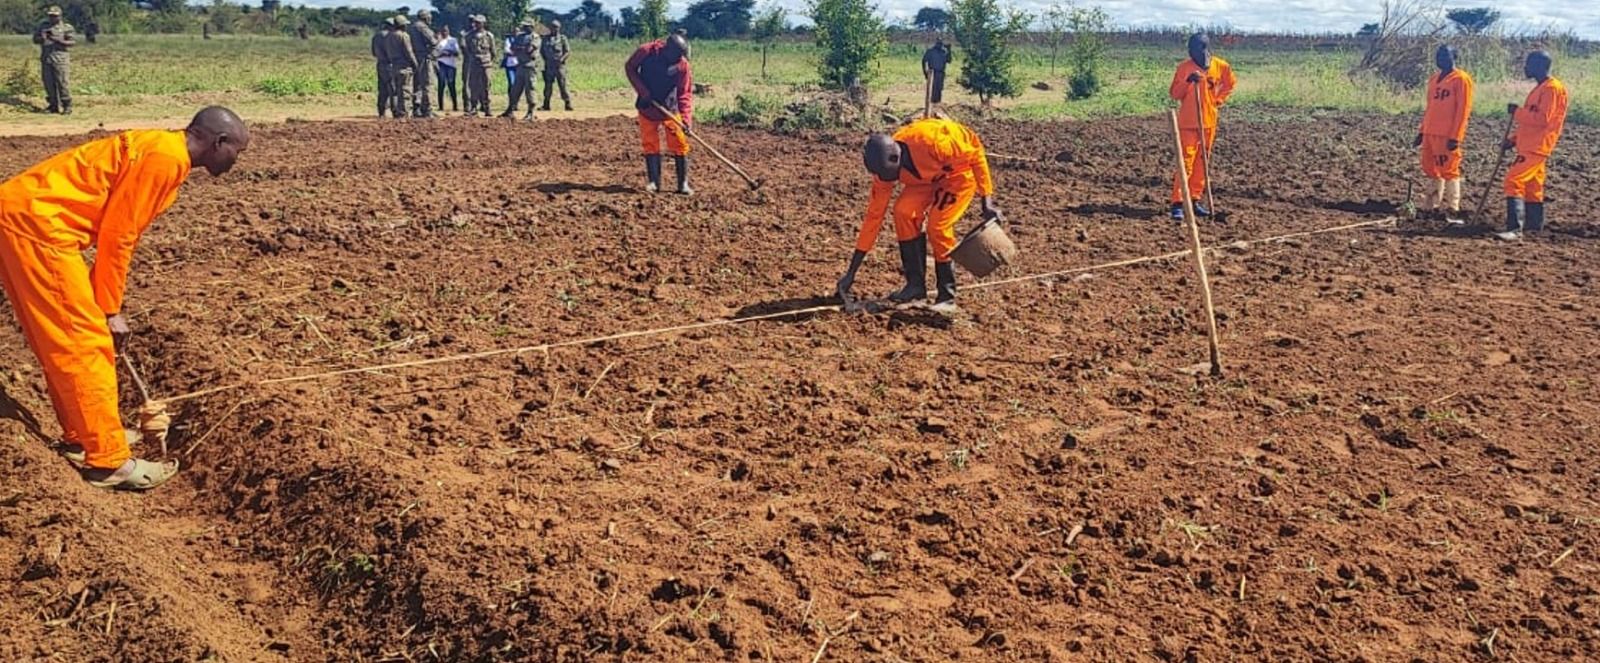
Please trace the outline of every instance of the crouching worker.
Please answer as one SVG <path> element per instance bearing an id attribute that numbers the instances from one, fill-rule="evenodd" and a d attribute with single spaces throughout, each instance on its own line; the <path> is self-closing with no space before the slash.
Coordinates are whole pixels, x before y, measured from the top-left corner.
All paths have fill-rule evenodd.
<path id="1" fill-rule="evenodd" d="M 957 286 L 950 255 L 956 244 L 955 225 L 969 207 L 975 194 L 979 199 L 984 219 L 1000 219 L 1000 210 L 993 204 L 994 184 L 982 142 L 970 128 L 951 120 L 927 117 L 902 128 L 893 135 L 873 134 L 866 141 L 863 158 L 866 169 L 874 177 L 868 206 L 846 274 L 837 283 L 838 296 L 849 306 L 849 293 L 861 263 L 874 244 L 898 183 L 903 187 L 893 207 L 894 228 L 906 284 L 887 298 L 899 305 L 926 299 L 926 267 L 929 246 L 933 251 L 937 289 L 935 305 L 940 311 L 953 309 Z"/>
<path id="2" fill-rule="evenodd" d="M 215 177 L 228 172 L 249 143 L 249 132 L 240 118 L 227 108 L 209 107 L 200 111 L 184 131 L 133 130 L 87 143 L 56 155 L 0 185 L 0 280 L 28 344 L 42 364 L 48 393 L 63 432 L 65 456 L 83 466 L 82 477 L 96 487 L 138 490 L 154 488 L 177 474 L 176 462 L 156 463 L 130 457 L 129 438 L 121 423 L 115 365 L 116 349 L 131 332 L 121 312 L 127 273 L 138 239 L 152 221 L 172 205 L 191 168 L 202 167 Z M 80 253 L 92 246 L 97 249 L 93 267 L 88 266 Z"/>

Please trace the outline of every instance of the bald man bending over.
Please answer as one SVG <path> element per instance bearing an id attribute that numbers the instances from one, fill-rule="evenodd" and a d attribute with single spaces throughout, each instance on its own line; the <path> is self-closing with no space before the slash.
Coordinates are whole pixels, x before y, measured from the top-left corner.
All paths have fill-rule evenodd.
<path id="1" fill-rule="evenodd" d="M 96 140 L 61 153 L 0 184 L 0 280 L 29 345 L 43 366 L 49 396 L 63 431 L 64 455 L 82 465 L 83 478 L 96 487 L 135 490 L 155 488 L 177 474 L 177 462 L 156 463 L 133 458 L 120 416 L 114 352 L 130 332 L 121 311 L 128 267 L 138 240 L 147 227 L 175 201 L 178 189 L 194 167 L 204 167 L 213 177 L 227 173 L 250 142 L 249 131 L 237 114 L 223 107 L 208 107 L 197 113 L 184 131 L 135 130 Z M 97 250 L 92 268 L 84 261 L 81 252 L 92 246 Z"/>

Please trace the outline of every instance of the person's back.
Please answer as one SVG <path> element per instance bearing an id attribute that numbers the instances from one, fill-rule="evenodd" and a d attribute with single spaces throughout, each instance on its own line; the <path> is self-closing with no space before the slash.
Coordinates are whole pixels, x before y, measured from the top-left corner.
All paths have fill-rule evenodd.
<path id="1" fill-rule="evenodd" d="M 75 250 L 84 250 L 92 246 L 108 216 L 108 202 L 113 189 L 133 165 L 151 172 L 169 173 L 175 181 L 169 193 L 176 195 L 176 186 L 190 170 L 183 131 L 133 130 L 86 143 L 61 153 L 0 184 L 0 226 L 48 245 Z M 165 194 L 150 192 L 158 198 Z"/>

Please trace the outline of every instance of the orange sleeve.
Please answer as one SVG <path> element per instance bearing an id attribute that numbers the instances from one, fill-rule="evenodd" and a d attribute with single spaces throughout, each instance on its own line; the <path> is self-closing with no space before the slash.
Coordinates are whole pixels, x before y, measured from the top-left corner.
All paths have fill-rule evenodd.
<path id="1" fill-rule="evenodd" d="M 96 303 L 107 316 L 121 312 L 127 274 L 138 239 L 149 224 L 175 202 L 178 189 L 188 174 L 183 162 L 170 155 L 156 152 L 143 155 L 131 164 L 114 185 L 106 203 L 97 236 L 96 253 L 91 279 Z"/>
<path id="2" fill-rule="evenodd" d="M 1219 83 L 1215 94 L 1216 104 L 1219 106 L 1224 103 L 1234 90 L 1237 84 L 1237 80 L 1231 65 L 1224 62 L 1220 62 Z"/>
<path id="3" fill-rule="evenodd" d="M 1546 90 L 1546 99 L 1542 108 L 1546 109 L 1542 121 L 1548 132 L 1560 132 L 1568 109 L 1568 97 L 1564 87 L 1558 89 L 1553 86 Z"/>
<path id="4" fill-rule="evenodd" d="M 1454 140 L 1461 142 L 1465 140 L 1466 132 L 1471 115 L 1474 93 L 1474 84 L 1470 79 L 1463 77 L 1459 79 L 1457 92 L 1455 96 L 1456 101 L 1455 122 L 1452 133 Z"/>
<path id="5" fill-rule="evenodd" d="M 1173 100 L 1180 101 L 1187 97 L 1192 87 L 1187 80 L 1187 71 L 1189 68 L 1180 64 L 1176 69 L 1172 80 L 1169 87 L 1169 95 Z"/>
<path id="6" fill-rule="evenodd" d="M 864 253 L 870 252 L 874 245 L 886 215 L 897 182 L 885 182 L 874 175 L 868 207 L 859 232 L 855 248 Z"/>

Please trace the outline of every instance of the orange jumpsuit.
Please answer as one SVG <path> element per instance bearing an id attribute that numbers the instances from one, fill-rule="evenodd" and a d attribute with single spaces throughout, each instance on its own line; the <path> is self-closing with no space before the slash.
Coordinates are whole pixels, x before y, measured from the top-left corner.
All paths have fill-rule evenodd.
<path id="1" fill-rule="evenodd" d="M 118 468 L 130 457 L 119 412 L 114 346 L 106 318 L 121 311 L 127 272 L 137 241 L 149 224 L 172 204 L 192 165 L 183 131 L 128 131 L 62 152 L 0 185 L 0 280 L 27 340 L 43 367 L 49 394 L 66 442 L 83 446 L 89 467 Z M 81 252 L 93 246 L 97 251 L 92 269 L 86 264 Z"/>
<path id="2" fill-rule="evenodd" d="M 1458 68 L 1448 73 L 1442 73 L 1430 79 L 1426 104 L 1419 133 L 1424 137 L 1420 152 L 1423 173 L 1436 180 L 1455 180 L 1461 177 L 1462 150 L 1448 150 L 1448 141 L 1453 140 L 1459 143 L 1464 141 L 1471 113 L 1475 86 L 1471 76 Z"/>
<path id="3" fill-rule="evenodd" d="M 897 185 L 904 186 L 893 208 L 894 227 L 897 241 L 909 241 L 922 234 L 924 224 L 936 263 L 948 262 L 956 243 L 955 225 L 969 207 L 975 194 L 987 197 L 994 195 L 993 179 L 981 140 L 970 128 L 952 120 L 928 118 L 915 121 L 894 134 L 893 139 L 907 147 L 907 161 L 896 182 L 886 182 L 874 176 L 869 202 L 856 244 L 858 251 L 870 252 L 875 242 Z"/>
<path id="4" fill-rule="evenodd" d="M 1210 153 L 1215 141 L 1218 110 L 1235 89 L 1237 80 L 1230 65 L 1220 57 L 1212 56 L 1208 67 L 1203 69 L 1190 58 L 1178 65 L 1169 88 L 1171 98 L 1180 102 L 1178 118 L 1185 165 L 1188 171 L 1191 196 L 1198 200 L 1204 196 L 1206 180 L 1206 163 L 1196 164 L 1203 128 L 1206 155 Z M 1175 172 L 1171 194 L 1171 204 L 1182 204 L 1183 198 L 1179 174 Z M 1197 72 L 1203 74 L 1198 99 L 1194 93 L 1195 85 L 1188 82 L 1188 76 Z"/>
<path id="5" fill-rule="evenodd" d="M 1544 202 L 1544 188 L 1546 177 L 1546 161 L 1556 145 L 1562 132 L 1568 105 L 1568 93 L 1563 83 L 1553 77 L 1549 77 L 1531 91 L 1523 105 L 1516 111 L 1514 141 L 1517 155 L 1505 178 L 1505 197 L 1523 199 L 1527 202 L 1540 203 Z"/>

